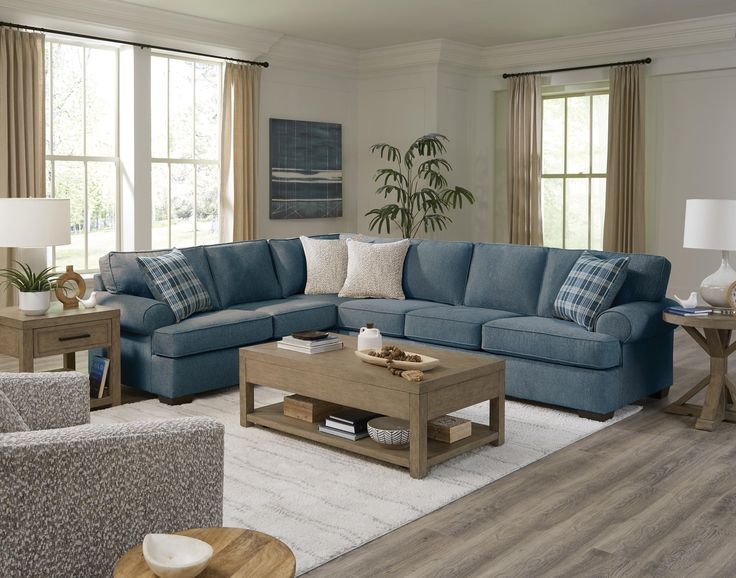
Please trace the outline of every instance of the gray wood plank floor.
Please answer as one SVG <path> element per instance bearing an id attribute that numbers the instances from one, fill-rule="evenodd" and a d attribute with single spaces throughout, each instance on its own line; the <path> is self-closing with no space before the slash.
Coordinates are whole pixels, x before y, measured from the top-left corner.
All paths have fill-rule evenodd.
<path id="1" fill-rule="evenodd" d="M 736 425 L 724 423 L 713 433 L 694 431 L 694 418 L 665 414 L 662 410 L 708 372 L 708 359 L 683 331 L 675 332 L 675 383 L 667 400 L 645 400 L 643 412 L 561 450 L 416 521 L 340 557 L 306 574 L 310 577 L 338 576 L 365 577 L 387 576 L 422 577 L 507 576 L 512 577 L 565 576 L 659 576 L 684 577 L 736 576 Z M 60 357 L 38 360 L 36 369 L 49 369 L 60 365 Z M 16 361 L 0 356 L 0 371 L 17 371 Z M 123 399 L 134 402 L 141 397 L 128 389 Z M 78 355 L 78 367 L 86 367 L 86 354 Z"/>

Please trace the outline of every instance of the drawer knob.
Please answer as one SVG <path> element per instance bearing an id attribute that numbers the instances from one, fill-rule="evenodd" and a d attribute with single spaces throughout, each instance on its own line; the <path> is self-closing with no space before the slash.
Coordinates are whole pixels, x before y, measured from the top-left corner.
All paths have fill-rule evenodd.
<path id="1" fill-rule="evenodd" d="M 60 337 L 57 339 L 61 342 L 71 341 L 74 340 L 88 338 L 92 336 L 88 333 L 84 333 L 82 334 Z"/>

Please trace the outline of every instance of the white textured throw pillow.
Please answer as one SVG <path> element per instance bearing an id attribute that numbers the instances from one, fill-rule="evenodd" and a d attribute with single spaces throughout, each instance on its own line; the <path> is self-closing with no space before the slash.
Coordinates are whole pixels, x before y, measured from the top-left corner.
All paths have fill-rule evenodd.
<path id="1" fill-rule="evenodd" d="M 348 252 L 346 240 L 336 240 L 314 239 L 302 235 L 300 239 L 302 243 L 306 259 L 307 275 L 305 294 L 334 294 L 340 291 L 346 279 L 348 259 Z"/>
<path id="2" fill-rule="evenodd" d="M 339 293 L 339 297 L 359 297 L 374 298 L 405 299 L 402 285 L 404 260 L 409 247 L 409 240 L 405 239 L 397 242 L 373 244 L 347 239 L 348 263 L 347 276 L 344 285 Z"/>

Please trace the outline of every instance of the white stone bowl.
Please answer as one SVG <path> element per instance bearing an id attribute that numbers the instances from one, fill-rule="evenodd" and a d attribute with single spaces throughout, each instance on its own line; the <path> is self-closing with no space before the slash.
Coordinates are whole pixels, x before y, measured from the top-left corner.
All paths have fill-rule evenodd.
<path id="1" fill-rule="evenodd" d="M 367 428 L 370 438 L 377 443 L 385 447 L 392 449 L 402 449 L 407 447 L 410 441 L 410 435 L 409 424 L 406 420 L 390 417 L 379 417 L 370 420 L 367 424 Z"/>
<path id="2" fill-rule="evenodd" d="M 165 534 L 147 534 L 143 541 L 142 548 L 144 559 L 152 571 L 161 578 L 193 578 L 202 572 L 207 566 L 214 552 L 211 545 L 201 540 L 181 535 Z"/>

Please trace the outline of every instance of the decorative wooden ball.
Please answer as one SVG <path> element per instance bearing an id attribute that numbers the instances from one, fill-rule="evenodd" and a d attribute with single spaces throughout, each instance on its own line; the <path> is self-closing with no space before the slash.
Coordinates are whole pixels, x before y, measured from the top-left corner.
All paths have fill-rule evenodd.
<path id="1" fill-rule="evenodd" d="M 66 272 L 57 278 L 55 293 L 57 298 L 63 305 L 64 309 L 78 308 L 79 304 L 78 297 L 83 297 L 86 292 L 86 284 L 82 276 L 75 272 L 72 265 L 66 265 Z M 70 293 L 72 287 L 69 287 L 69 284 L 76 284 L 76 292 Z"/>

